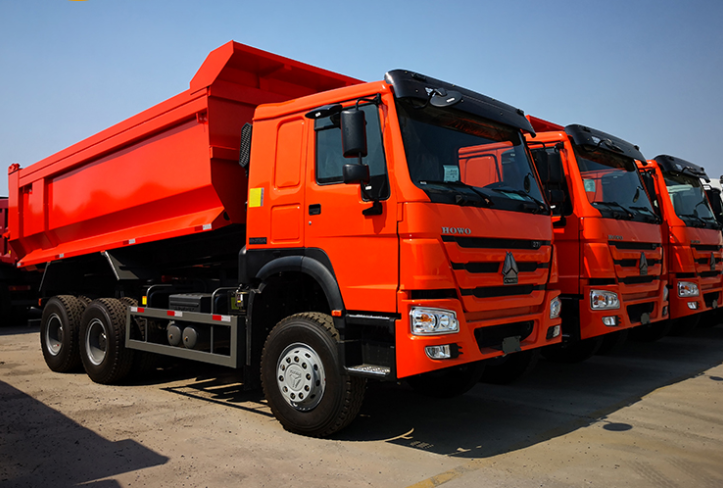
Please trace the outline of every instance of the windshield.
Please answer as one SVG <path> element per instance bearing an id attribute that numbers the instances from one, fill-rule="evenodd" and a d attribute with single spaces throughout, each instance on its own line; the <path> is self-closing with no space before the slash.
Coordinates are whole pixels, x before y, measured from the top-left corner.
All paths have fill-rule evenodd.
<path id="1" fill-rule="evenodd" d="M 588 201 L 606 218 L 633 220 L 655 223 L 659 222 L 644 188 L 633 159 L 603 149 L 573 145 Z"/>
<path id="2" fill-rule="evenodd" d="M 690 175 L 680 174 L 676 174 L 665 172 L 664 179 L 670 198 L 677 216 L 684 221 L 687 226 L 698 227 L 717 227 L 717 222 L 702 185 L 699 179 Z"/>
<path id="3" fill-rule="evenodd" d="M 414 183 L 425 191 L 433 202 L 484 207 L 493 206 L 497 209 L 536 213 L 549 212 L 549 208 L 544 202 L 527 153 L 521 134 L 518 130 L 451 108 L 440 108 L 403 98 L 397 103 L 403 140 L 410 174 Z"/>

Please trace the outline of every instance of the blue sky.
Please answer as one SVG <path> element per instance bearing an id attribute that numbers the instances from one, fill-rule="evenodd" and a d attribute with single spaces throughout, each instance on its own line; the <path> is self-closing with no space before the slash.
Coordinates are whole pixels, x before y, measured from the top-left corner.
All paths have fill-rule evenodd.
<path id="1" fill-rule="evenodd" d="M 723 100 L 723 4 L 720 0 L 592 1 L 390 1 L 340 2 L 291 1 L 89 0 L 0 0 L 0 167 L 17 163 L 25 167 L 186 89 L 193 75 L 211 50 L 231 40 L 368 81 L 381 79 L 386 71 L 397 68 L 410 69 L 473 89 L 522 109 L 527 113 L 562 124 L 579 123 L 598 128 L 639 145 L 648 159 L 662 153 L 677 156 L 705 167 L 711 177 L 723 175 L 723 161 L 714 142 L 721 137 Z M 5 172 L 0 180 L 0 195 L 8 194 Z"/>

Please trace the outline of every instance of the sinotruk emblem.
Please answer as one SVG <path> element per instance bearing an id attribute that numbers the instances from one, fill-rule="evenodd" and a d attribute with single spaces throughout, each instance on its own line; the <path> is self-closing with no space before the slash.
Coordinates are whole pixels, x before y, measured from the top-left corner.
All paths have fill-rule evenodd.
<path id="1" fill-rule="evenodd" d="M 519 272 L 517 264 L 511 252 L 507 252 L 503 266 L 502 271 L 503 277 L 503 281 L 505 285 L 514 284 L 518 284 L 518 274 Z"/>
<path id="2" fill-rule="evenodd" d="M 648 272 L 648 263 L 644 253 L 641 253 L 640 263 L 639 267 L 640 271 L 640 276 L 647 276 Z"/>

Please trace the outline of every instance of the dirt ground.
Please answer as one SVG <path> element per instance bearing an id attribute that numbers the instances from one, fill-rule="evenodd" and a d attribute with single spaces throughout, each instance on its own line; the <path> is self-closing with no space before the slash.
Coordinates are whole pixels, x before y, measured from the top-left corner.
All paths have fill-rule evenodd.
<path id="1" fill-rule="evenodd" d="M 271 415 L 259 392 L 244 392 L 232 371 L 188 363 L 169 363 L 151 374 L 118 387 L 93 384 L 84 373 L 60 374 L 49 372 L 42 358 L 37 327 L 0 327 L 0 487 L 86 486 L 99 487 L 367 487 L 614 487 L 723 487 L 723 325 L 682 337 L 667 337 L 654 344 L 628 343 L 615 355 L 595 357 L 575 366 L 541 362 L 532 376 L 512 386 L 477 385 L 470 393 L 452 400 L 433 400 L 416 395 L 403 385 L 370 383 L 361 416 L 348 428 L 329 440 L 310 439 L 285 432 Z"/>

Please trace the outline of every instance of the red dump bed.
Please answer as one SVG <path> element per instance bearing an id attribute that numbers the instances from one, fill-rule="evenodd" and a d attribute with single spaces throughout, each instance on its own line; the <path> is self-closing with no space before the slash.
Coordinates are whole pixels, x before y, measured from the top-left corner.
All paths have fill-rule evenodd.
<path id="1" fill-rule="evenodd" d="M 229 42 L 210 53 L 192 80 L 188 90 L 145 111 L 24 169 L 14 165 L 9 168 L 10 209 L 9 222 L 10 242 L 23 266 L 218 228 L 233 223 L 245 223 L 246 182 L 245 171 L 238 165 L 240 133 L 244 123 L 251 121 L 256 106 L 262 103 L 278 102 L 318 92 L 360 83 L 360 81 L 233 42 Z"/>

